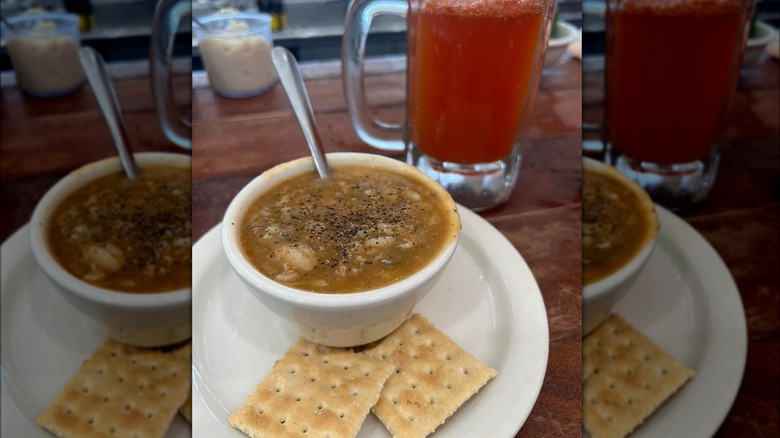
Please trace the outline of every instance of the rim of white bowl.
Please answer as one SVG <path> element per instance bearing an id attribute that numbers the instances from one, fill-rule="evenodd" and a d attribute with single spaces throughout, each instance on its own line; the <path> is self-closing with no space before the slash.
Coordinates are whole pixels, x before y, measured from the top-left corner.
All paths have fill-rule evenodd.
<path id="1" fill-rule="evenodd" d="M 122 170 L 121 163 L 118 157 L 113 157 L 89 163 L 71 172 L 50 188 L 36 206 L 30 222 L 30 238 L 33 255 L 39 265 L 50 278 L 74 294 L 100 304 L 118 308 L 139 309 L 174 306 L 191 300 L 191 288 L 178 289 L 172 291 L 148 293 L 131 293 L 102 288 L 83 281 L 66 271 L 56 260 L 49 250 L 48 241 L 44 233 L 53 212 L 65 196 L 97 177 L 113 172 Z M 160 152 L 146 152 L 133 154 L 137 164 L 141 167 L 148 165 L 166 164 L 191 166 L 191 156 L 183 154 Z"/>
<path id="2" fill-rule="evenodd" d="M 590 167 L 597 172 L 608 173 L 621 180 L 635 192 L 644 194 L 645 201 L 650 203 L 653 212 L 656 219 L 657 228 L 655 232 L 641 248 L 641 249 L 631 260 L 616 271 L 604 278 L 595 282 L 583 286 L 583 299 L 595 298 L 607 292 L 629 278 L 634 272 L 638 271 L 649 258 L 655 246 L 660 228 L 660 221 L 655 210 L 655 206 L 647 193 L 632 180 L 613 167 L 605 163 L 587 157 L 583 157 L 583 175 L 586 167 Z"/>
<path id="3" fill-rule="evenodd" d="M 571 24 L 567 22 L 558 20 L 557 25 L 566 30 L 567 34 L 556 38 L 549 38 L 548 43 L 548 47 L 556 47 L 560 46 L 567 45 L 577 38 L 578 34 L 578 28 Z"/>
<path id="4" fill-rule="evenodd" d="M 769 43 L 776 36 L 777 30 L 769 24 L 765 22 L 761 21 L 756 21 L 755 25 L 759 32 L 763 32 L 763 34 L 758 36 L 754 38 L 748 38 L 746 44 L 749 47 L 755 47 L 764 45 Z"/>
<path id="5" fill-rule="evenodd" d="M 445 247 L 436 256 L 431 263 L 410 276 L 388 286 L 366 291 L 338 294 L 318 293 L 293 288 L 274 281 L 254 268 L 241 250 L 235 230 L 245 211 L 240 205 L 245 206 L 266 190 L 272 188 L 283 179 L 309 171 L 314 173 L 315 169 L 311 157 L 304 157 L 275 166 L 254 179 L 240 190 L 228 207 L 222 223 L 222 235 L 223 247 L 230 263 L 240 276 L 277 299 L 299 305 L 326 309 L 351 308 L 370 306 L 395 298 L 430 279 L 445 266 L 456 249 L 460 233 Z M 452 203 L 456 218 L 460 221 L 457 206 L 445 189 L 415 167 L 394 159 L 378 155 L 364 153 L 344 152 L 326 154 L 329 165 L 375 162 L 383 163 L 387 167 L 418 176 L 423 180 L 429 182 L 432 188 L 446 196 Z"/>

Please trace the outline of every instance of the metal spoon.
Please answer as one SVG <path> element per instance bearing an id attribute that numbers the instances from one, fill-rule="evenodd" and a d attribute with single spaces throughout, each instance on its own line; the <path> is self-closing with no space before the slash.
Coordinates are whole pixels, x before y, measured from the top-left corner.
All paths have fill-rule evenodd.
<path id="1" fill-rule="evenodd" d="M 318 132 L 311 104 L 297 63 L 293 55 L 286 49 L 282 47 L 275 47 L 272 52 L 273 63 L 283 87 L 305 137 L 315 164 L 315 168 L 320 178 L 327 179 L 330 175 L 321 138 Z"/>
<path id="2" fill-rule="evenodd" d="M 80 61 L 113 138 L 126 176 L 131 179 L 136 178 L 138 174 L 136 165 L 130 149 L 129 140 L 125 129 L 120 107 L 103 59 L 92 47 L 82 47 L 79 52 Z"/>

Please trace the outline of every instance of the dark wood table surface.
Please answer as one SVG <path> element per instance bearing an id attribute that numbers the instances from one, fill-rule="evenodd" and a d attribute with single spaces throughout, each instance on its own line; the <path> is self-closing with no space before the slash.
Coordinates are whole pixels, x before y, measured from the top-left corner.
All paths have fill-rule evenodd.
<path id="1" fill-rule="evenodd" d="M 580 183 L 581 64 L 575 60 L 569 60 L 544 73 L 532 114 L 528 142 L 517 187 L 507 204 L 481 214 L 510 240 L 528 263 L 542 291 L 549 321 L 550 345 L 547 372 L 539 398 L 518 436 L 576 436 L 581 432 L 581 221 Z M 261 172 L 281 162 L 308 155 L 308 149 L 281 87 L 277 86 L 266 94 L 245 100 L 230 100 L 217 97 L 208 89 L 196 89 L 193 96 L 193 138 L 196 146 L 193 152 L 193 228 L 196 238 L 219 222 L 229 202 L 240 188 Z M 303 67 L 307 86 L 327 152 L 346 151 L 372 152 L 356 136 L 347 114 L 338 67 Z M 369 102 L 375 114 L 382 119 L 401 121 L 404 111 L 404 82 L 403 63 L 377 63 L 367 68 L 375 73 L 365 78 Z M 514 370 L 498 370 L 509 374 Z"/>
<path id="2" fill-rule="evenodd" d="M 739 78 L 737 91 L 731 110 L 719 174 L 709 198 L 699 209 L 677 213 L 704 236 L 724 260 L 736 282 L 744 306 L 748 332 L 747 362 L 741 386 L 731 410 L 719 429 L 717 436 L 728 437 L 780 436 L 780 134 L 780 89 L 779 85 L 780 63 L 775 59 L 765 59 L 761 64 L 743 70 Z M 599 124 L 603 117 L 603 57 L 586 57 L 583 66 L 583 123 Z M 591 133 L 584 133 L 585 139 L 596 139 Z"/>

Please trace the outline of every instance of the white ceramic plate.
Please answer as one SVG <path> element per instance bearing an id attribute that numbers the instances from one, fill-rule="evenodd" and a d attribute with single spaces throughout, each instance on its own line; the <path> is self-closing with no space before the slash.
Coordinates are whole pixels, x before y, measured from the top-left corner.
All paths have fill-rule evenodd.
<path id="1" fill-rule="evenodd" d="M 744 369 L 747 349 L 747 335 L 744 311 L 739 293 L 726 265 L 705 239 L 687 223 L 664 208 L 656 206 L 661 227 L 656 249 L 633 287 L 613 309 L 677 360 L 696 370 L 697 375 L 635 431 L 632 437 L 662 437 L 671 436 L 691 438 L 711 437 L 725 418 L 739 389 Z"/>
<path id="2" fill-rule="evenodd" d="M 66 301 L 60 295 L 38 267 L 30 250 L 28 226 L 24 226 L 3 243 L 0 253 L 0 272 L 2 300 L 0 307 L 2 368 L 1 435 L 5 437 L 50 438 L 49 434 L 35 424 L 35 417 L 46 408 L 83 363 L 107 336 L 102 326 L 86 318 Z M 165 438 L 183 438 L 192 436 L 189 423 L 177 414 Z"/>
<path id="3" fill-rule="evenodd" d="M 503 235 L 475 213 L 460 206 L 463 229 L 459 246 L 440 281 L 416 309 L 473 355 L 499 371 L 499 375 L 466 403 L 435 433 L 435 437 L 513 437 L 530 413 L 540 391 L 546 369 L 549 346 L 546 312 L 540 291 L 525 261 Z M 194 437 L 240 437 L 245 436 L 227 424 L 227 417 L 241 405 L 246 397 L 298 337 L 293 328 L 268 310 L 248 292 L 228 264 L 222 248 L 219 225 L 204 235 L 193 249 L 193 312 L 194 334 L 193 357 Z M 389 432 L 370 413 L 357 437 L 390 437 Z"/>

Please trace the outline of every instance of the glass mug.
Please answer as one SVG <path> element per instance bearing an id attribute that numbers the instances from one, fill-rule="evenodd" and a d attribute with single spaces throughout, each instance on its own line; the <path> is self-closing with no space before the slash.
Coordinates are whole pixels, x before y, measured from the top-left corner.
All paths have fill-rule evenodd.
<path id="1" fill-rule="evenodd" d="M 715 181 L 720 157 L 719 144 L 724 137 L 728 110 L 735 88 L 752 8 L 752 0 L 607 0 L 607 28 L 605 130 L 606 160 L 642 186 L 656 202 L 672 209 L 685 209 L 705 200 Z"/>
<path id="2" fill-rule="evenodd" d="M 183 118 L 177 110 L 171 85 L 171 67 L 174 41 L 180 22 L 186 17 L 191 15 L 192 5 L 191 0 L 160 0 L 156 7 L 153 19 L 150 53 L 150 73 L 153 97 L 158 117 L 164 132 L 169 139 L 182 148 L 191 149 L 192 145 L 191 121 Z"/>
<path id="3" fill-rule="evenodd" d="M 458 203 L 477 211 L 493 207 L 507 200 L 516 184 L 522 153 L 528 111 L 532 103 L 540 72 L 554 4 L 554 0 L 353 0 L 347 13 L 342 51 L 344 89 L 351 120 L 359 137 L 373 147 L 384 150 L 406 151 L 406 162 L 416 166 L 444 186 Z M 368 29 L 373 18 L 381 14 L 406 16 L 408 25 L 407 90 L 406 122 L 400 125 L 392 125 L 373 118 L 368 112 L 362 84 L 362 61 Z"/>

